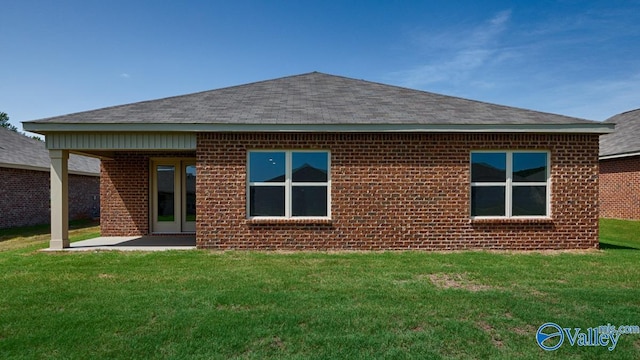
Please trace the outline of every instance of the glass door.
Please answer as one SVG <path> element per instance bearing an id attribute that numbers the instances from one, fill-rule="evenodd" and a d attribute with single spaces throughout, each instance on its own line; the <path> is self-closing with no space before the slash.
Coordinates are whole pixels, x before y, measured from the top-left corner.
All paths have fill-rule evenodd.
<path id="1" fill-rule="evenodd" d="M 152 162 L 152 228 L 153 233 L 170 233 L 195 232 L 196 201 L 196 169 L 194 160 L 185 161 L 168 159 L 162 160 Z"/>
<path id="2" fill-rule="evenodd" d="M 176 186 L 179 182 L 176 162 L 157 162 L 153 168 L 154 173 L 153 208 L 153 232 L 180 232 L 179 212 L 180 200 L 179 192 L 176 192 Z"/>

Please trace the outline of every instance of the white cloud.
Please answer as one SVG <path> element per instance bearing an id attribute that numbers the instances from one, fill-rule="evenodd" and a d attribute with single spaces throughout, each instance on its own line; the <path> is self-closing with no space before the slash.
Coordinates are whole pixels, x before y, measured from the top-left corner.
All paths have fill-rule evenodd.
<path id="1" fill-rule="evenodd" d="M 131 77 L 130 74 L 126 73 L 121 73 L 119 76 L 119 77 L 127 79 Z"/>
<path id="2" fill-rule="evenodd" d="M 492 50 L 482 49 L 469 49 L 467 50 L 462 50 L 453 55 L 449 60 L 435 64 L 433 63 L 422 65 L 412 69 L 404 71 L 398 73 L 404 86 L 411 87 L 418 87 L 434 83 L 456 81 L 465 76 L 470 71 L 479 67 L 486 62 L 488 57 L 492 54 Z"/>
<path id="3" fill-rule="evenodd" d="M 472 36 L 473 41 L 479 46 L 483 46 L 487 43 L 493 40 L 505 30 L 510 19 L 511 15 L 511 10 L 503 11 L 497 14 L 485 24 L 475 29 Z"/>
<path id="4" fill-rule="evenodd" d="M 464 80 L 471 72 L 482 67 L 492 59 L 506 59 L 508 54 L 500 54 L 500 48 L 497 44 L 501 35 L 506 29 L 511 16 L 511 10 L 499 12 L 486 22 L 470 30 L 458 30 L 440 33 L 426 33 L 421 35 L 420 46 L 425 47 L 425 53 L 433 53 L 438 54 L 424 63 L 407 70 L 396 72 L 390 75 L 405 87 L 420 87 L 436 83 L 447 82 L 458 82 Z"/>

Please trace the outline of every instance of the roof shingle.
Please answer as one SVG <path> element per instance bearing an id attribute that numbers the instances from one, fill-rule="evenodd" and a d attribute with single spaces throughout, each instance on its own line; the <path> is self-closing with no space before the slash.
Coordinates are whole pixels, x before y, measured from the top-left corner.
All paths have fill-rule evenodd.
<path id="1" fill-rule="evenodd" d="M 613 116 L 605 121 L 605 123 L 611 123 L 615 124 L 615 132 L 600 136 L 600 157 L 607 156 L 628 154 L 640 152 L 640 108 Z"/>
<path id="2" fill-rule="evenodd" d="M 39 120 L 30 123 L 85 124 L 89 123 L 118 124 L 263 124 L 283 125 L 298 124 L 328 125 L 405 124 L 464 125 L 499 125 L 590 124 L 589 120 L 493 104 L 343 77 L 314 72 L 186 95 L 122 105 Z"/>
<path id="3" fill-rule="evenodd" d="M 13 131 L 0 127 L 0 167 L 13 167 L 35 169 L 42 171 L 49 171 L 50 167 L 50 158 L 44 142 L 33 139 Z M 70 173 L 74 173 L 100 175 L 100 160 L 84 156 L 70 154 L 68 165 Z"/>

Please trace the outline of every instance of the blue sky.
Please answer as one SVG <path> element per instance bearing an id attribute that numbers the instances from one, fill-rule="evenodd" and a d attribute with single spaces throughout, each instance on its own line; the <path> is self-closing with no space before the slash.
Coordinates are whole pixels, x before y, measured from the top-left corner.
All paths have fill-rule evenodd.
<path id="1" fill-rule="evenodd" d="M 0 110 L 9 114 L 12 123 L 115 105 L 218 88 L 314 71 L 322 72 L 501 104 L 603 121 L 616 113 L 640 108 L 640 1 L 374 1 L 291 0 L 287 1 L 214 1 L 60 0 L 56 1 L 0 0 L 1 25 L 0 30 Z"/>

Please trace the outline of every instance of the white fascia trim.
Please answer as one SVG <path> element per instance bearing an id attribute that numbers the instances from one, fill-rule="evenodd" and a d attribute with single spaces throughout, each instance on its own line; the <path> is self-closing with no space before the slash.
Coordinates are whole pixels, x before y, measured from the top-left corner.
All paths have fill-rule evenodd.
<path id="1" fill-rule="evenodd" d="M 50 169 L 42 167 L 29 165 L 17 164 L 4 163 L 0 163 L 0 168 L 8 168 L 26 170 L 33 171 L 50 172 Z M 68 174 L 97 177 L 100 177 L 100 173 L 85 172 L 81 171 L 69 170 Z"/>
<path id="2" fill-rule="evenodd" d="M 606 123 L 585 124 L 581 123 L 571 124 L 474 124 L 215 124 L 161 123 L 128 123 L 124 124 L 104 123 L 32 123 L 26 122 L 22 124 L 26 131 L 42 134 L 49 132 L 186 132 L 335 132 L 339 133 L 398 132 L 455 132 L 488 133 L 585 133 L 604 134 L 613 132 L 614 125 Z"/>
<path id="3" fill-rule="evenodd" d="M 599 160 L 604 160 L 622 158 L 637 156 L 640 156 L 640 152 L 631 152 L 629 153 L 617 154 L 601 156 L 600 155 Z"/>

